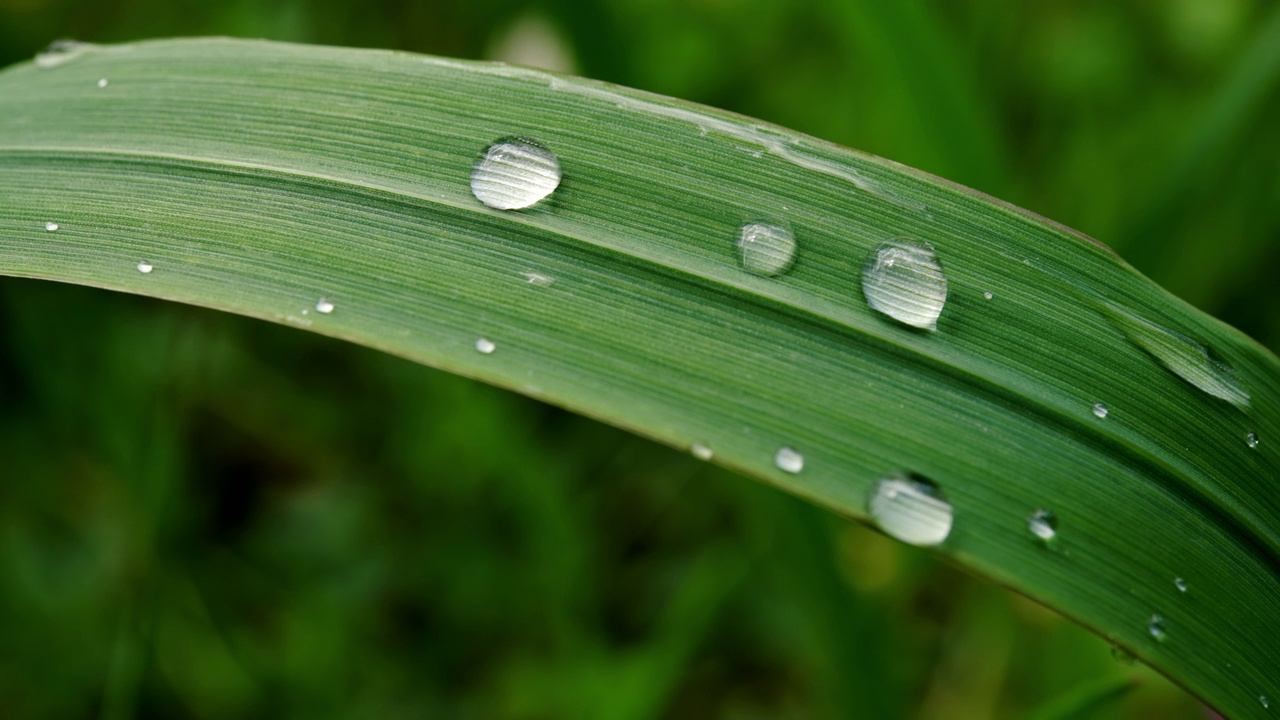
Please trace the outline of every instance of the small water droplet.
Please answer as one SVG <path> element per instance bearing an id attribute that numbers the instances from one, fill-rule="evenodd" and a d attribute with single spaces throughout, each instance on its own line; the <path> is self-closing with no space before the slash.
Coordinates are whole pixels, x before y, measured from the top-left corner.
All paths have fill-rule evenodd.
<path id="1" fill-rule="evenodd" d="M 1100 419 L 1104 419 L 1108 416 L 1109 410 L 1105 403 L 1098 402 L 1093 405 L 1092 410 L 1093 414 Z"/>
<path id="2" fill-rule="evenodd" d="M 947 298 L 947 280 L 933 250 L 913 243 L 896 241 L 882 244 L 872 252 L 862 271 L 862 287 L 867 303 L 872 309 L 909 326 L 934 331 Z"/>
<path id="3" fill-rule="evenodd" d="M 744 269 L 754 274 L 765 276 L 775 276 L 784 272 L 791 266 L 796 247 L 793 233 L 787 228 L 773 224 L 754 222 L 743 226 L 738 244 L 741 251 L 741 262 Z"/>
<path id="4" fill-rule="evenodd" d="M 937 485 L 925 478 L 912 474 L 897 474 L 879 480 L 874 486 L 869 503 L 869 512 L 880 528 L 896 539 L 918 546 L 935 546 L 946 540 L 952 527 L 953 519 L 952 507 L 943 497 Z"/>
<path id="5" fill-rule="evenodd" d="M 58 40 L 51 43 L 46 49 L 35 56 L 34 62 L 37 67 L 43 69 L 51 69 L 73 61 L 90 51 L 96 49 L 96 45 L 70 40 Z"/>
<path id="6" fill-rule="evenodd" d="M 493 353 L 496 349 L 496 344 L 488 339 L 480 338 L 475 343 L 476 350 L 482 354 L 488 355 Z"/>
<path id="7" fill-rule="evenodd" d="M 775 455 L 774 462 L 777 467 L 787 473 L 796 474 L 803 470 L 805 461 L 802 454 L 790 447 L 783 447 L 778 449 Z"/>
<path id="8" fill-rule="evenodd" d="M 153 265 L 145 261 L 139 262 L 136 266 L 136 268 L 140 273 L 147 274 L 151 273 L 154 269 Z"/>
<path id="9" fill-rule="evenodd" d="M 1055 514 L 1050 510 L 1038 509 L 1028 517 L 1028 528 L 1035 537 L 1046 543 L 1052 541 L 1057 535 L 1058 521 Z"/>
<path id="10" fill-rule="evenodd" d="M 1188 589 L 1188 585 L 1184 579 L 1180 577 L 1174 579 L 1174 584 L 1178 591 L 1185 593 Z"/>
<path id="11" fill-rule="evenodd" d="M 488 148 L 472 170 L 470 185 L 474 196 L 488 207 L 503 210 L 514 210 L 530 207 L 555 191 L 561 180 L 561 168 L 555 155 L 533 142 L 518 138 L 509 138 L 496 142 Z"/>
<path id="12" fill-rule="evenodd" d="M 1129 339 L 1183 380 L 1202 391 L 1212 396 L 1242 407 L 1250 405 L 1250 395 L 1240 383 L 1230 365 L 1215 356 L 1206 346 L 1183 334 L 1132 315 L 1113 306 L 1112 313 Z"/>
<path id="13" fill-rule="evenodd" d="M 692 455 L 699 460 L 709 461 L 713 458 L 714 454 L 712 450 L 707 444 L 696 442 L 692 444 L 690 450 Z"/>
<path id="14" fill-rule="evenodd" d="M 992 292 L 988 291 L 987 291 L 983 293 L 984 299 L 989 301 L 993 299 L 994 296 Z"/>
<path id="15" fill-rule="evenodd" d="M 1257 434 L 1253 432 L 1249 432 L 1246 436 L 1246 442 L 1249 448 L 1256 448 L 1259 444 L 1259 438 Z"/>
<path id="16" fill-rule="evenodd" d="M 322 298 L 317 301 L 315 307 L 316 311 L 322 314 L 329 314 L 333 312 L 336 306 L 331 302 Z"/>
<path id="17" fill-rule="evenodd" d="M 1270 705 L 1270 701 L 1266 695 L 1259 695 L 1259 701 L 1264 709 L 1269 709 Z"/>
<path id="18" fill-rule="evenodd" d="M 1160 614 L 1152 615 L 1147 627 L 1148 632 L 1156 641 L 1163 641 L 1167 635 L 1164 625 L 1164 619 Z"/>
<path id="19" fill-rule="evenodd" d="M 532 271 L 525 271 L 520 274 L 525 278 L 527 283 L 539 287 L 548 287 L 556 282 L 555 277 Z"/>
<path id="20" fill-rule="evenodd" d="M 1112 657 L 1120 664 L 1128 666 L 1134 665 L 1137 661 L 1136 657 L 1126 649 L 1118 646 L 1112 646 L 1111 651 Z"/>
<path id="21" fill-rule="evenodd" d="M 44 228 L 46 231 L 53 232 L 58 230 L 60 226 L 54 222 L 47 222 L 44 224 Z"/>
<path id="22" fill-rule="evenodd" d="M 109 82 L 107 78 L 100 78 L 97 82 L 97 88 L 104 88 L 108 86 Z"/>

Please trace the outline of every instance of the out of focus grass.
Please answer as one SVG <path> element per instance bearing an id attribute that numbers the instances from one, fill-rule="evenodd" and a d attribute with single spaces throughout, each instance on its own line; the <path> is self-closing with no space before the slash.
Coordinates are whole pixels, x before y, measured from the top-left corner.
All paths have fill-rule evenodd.
<path id="1" fill-rule="evenodd" d="M 99 291 L 0 278 L 0 717 L 371 717 L 530 718 L 1019 717 L 1108 677 L 1135 675 L 1142 685 L 1097 717 L 1200 717 L 1196 703 L 1147 670 L 1116 664 L 1104 642 L 1021 599 L 784 495 L 619 432 L 503 392 L 287 328 Z M 22 60 L 57 37 L 106 42 L 156 36 L 224 34 L 410 50 L 465 57 L 539 58 L 583 74 L 740 111 L 901 161 L 998 195 L 1099 237 L 1160 283 L 1274 348 L 1280 348 L 1280 193 L 1280 100 L 1277 11 L 1261 0 L 970 2 L 703 0 L 549 0 L 541 4 L 293 1 L 0 0 L 0 65 Z"/>

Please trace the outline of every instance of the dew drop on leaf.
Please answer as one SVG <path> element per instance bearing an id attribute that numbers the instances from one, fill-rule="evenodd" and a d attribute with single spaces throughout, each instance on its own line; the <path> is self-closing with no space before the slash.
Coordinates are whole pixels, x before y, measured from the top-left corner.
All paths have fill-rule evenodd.
<path id="1" fill-rule="evenodd" d="M 1137 661 L 1136 657 L 1131 653 L 1123 648 L 1118 646 L 1112 646 L 1111 652 L 1112 657 L 1119 663 L 1128 666 L 1134 665 Z"/>
<path id="2" fill-rule="evenodd" d="M 783 447 L 778 449 L 775 455 L 774 460 L 776 467 L 785 472 L 793 474 L 797 474 L 803 470 L 805 461 L 802 454 L 790 447 Z"/>
<path id="3" fill-rule="evenodd" d="M 1210 395 L 1241 407 L 1249 406 L 1251 398 L 1236 376 L 1232 367 L 1223 360 L 1217 357 L 1203 344 L 1179 332 L 1166 328 L 1113 307 L 1112 311 L 1122 330 L 1131 341 L 1184 381 Z"/>
<path id="4" fill-rule="evenodd" d="M 97 88 L 105 88 L 108 86 L 109 82 L 107 78 L 100 78 L 97 82 Z"/>
<path id="5" fill-rule="evenodd" d="M 1106 404 L 1100 402 L 1094 404 L 1092 408 L 1093 414 L 1100 419 L 1104 419 L 1108 416 L 1109 410 Z"/>
<path id="6" fill-rule="evenodd" d="M 940 488 L 933 482 L 915 474 L 895 474 L 878 481 L 873 488 L 869 503 L 869 513 L 881 529 L 893 538 L 918 546 L 935 546 L 945 541 L 951 531 L 953 520 L 953 508 L 942 496 Z"/>
<path id="7" fill-rule="evenodd" d="M 862 276 L 862 288 L 867 303 L 873 310 L 906 325 L 934 332 L 947 298 L 947 281 L 934 251 L 927 247 L 908 242 L 895 241 L 882 244 L 874 250 L 863 267 Z"/>
<path id="8" fill-rule="evenodd" d="M 151 273 L 154 269 L 153 265 L 144 261 L 140 262 L 135 266 L 139 273 L 147 274 Z"/>
<path id="9" fill-rule="evenodd" d="M 707 444 L 696 442 L 691 445 L 690 450 L 692 455 L 699 460 L 709 461 L 713 458 L 714 454 L 712 450 Z"/>
<path id="10" fill-rule="evenodd" d="M 54 222 L 47 222 L 43 225 L 45 230 L 51 232 L 57 231 L 59 229 L 59 225 Z"/>
<path id="11" fill-rule="evenodd" d="M 496 344 L 488 339 L 480 338 L 475 343 L 476 350 L 482 354 L 488 355 L 493 353 L 496 349 Z"/>
<path id="12" fill-rule="evenodd" d="M 1246 442 L 1249 448 L 1256 448 L 1259 444 L 1259 438 L 1257 434 L 1253 432 L 1249 432 L 1246 436 Z"/>
<path id="13" fill-rule="evenodd" d="M 496 142 L 488 148 L 472 170 L 470 184 L 473 195 L 486 206 L 502 210 L 513 210 L 527 208 L 549 196 L 558 186 L 562 178 L 560 165 L 554 154 L 534 142 L 518 138 L 508 138 Z"/>
<path id="14" fill-rule="evenodd" d="M 1183 578 L 1179 577 L 1174 579 L 1174 584 L 1178 591 L 1183 593 L 1187 592 L 1188 588 L 1187 582 Z"/>
<path id="15" fill-rule="evenodd" d="M 1161 615 L 1157 614 L 1150 617 L 1147 629 L 1152 638 L 1158 641 L 1163 641 L 1167 635 L 1164 625 L 1164 619 Z"/>
<path id="16" fill-rule="evenodd" d="M 36 66 L 41 69 L 51 69 L 71 62 L 97 48 L 93 44 L 80 42 L 72 40 L 55 40 L 47 48 L 36 55 L 34 61 Z"/>
<path id="17" fill-rule="evenodd" d="M 322 314 L 329 314 L 333 312 L 336 306 L 331 302 L 322 298 L 318 300 L 315 306 L 316 311 Z"/>
<path id="18" fill-rule="evenodd" d="M 1029 516 L 1027 521 L 1030 532 L 1039 540 L 1048 543 L 1056 537 L 1058 525 L 1058 521 L 1055 514 L 1050 510 L 1038 509 Z"/>
<path id="19" fill-rule="evenodd" d="M 744 269 L 754 274 L 765 276 L 775 276 L 784 272 L 791 266 L 796 248 L 794 234 L 787 228 L 774 224 L 755 222 L 743 226 L 738 244 L 741 252 L 741 262 Z"/>

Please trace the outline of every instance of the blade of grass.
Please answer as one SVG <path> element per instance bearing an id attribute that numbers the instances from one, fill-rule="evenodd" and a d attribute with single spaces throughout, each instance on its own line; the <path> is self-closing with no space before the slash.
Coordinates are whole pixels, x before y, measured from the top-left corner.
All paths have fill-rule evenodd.
<path id="1" fill-rule="evenodd" d="M 527 393 L 680 447 L 703 444 L 720 463 L 856 518 L 869 519 L 867 498 L 880 477 L 913 472 L 939 483 L 955 513 L 954 527 L 938 553 L 1048 604 L 1125 647 L 1234 718 L 1260 713 L 1259 695 L 1276 695 L 1274 668 L 1280 666 L 1278 473 L 1280 363 L 1262 348 L 1155 287 L 1100 244 L 1035 216 L 919 172 L 738 116 L 608 85 L 527 70 L 402 54 L 202 39 L 85 49 L 48 70 L 21 64 L 0 77 L 0 272 L 137 292 L 305 327 Z M 874 247 L 901 236 L 933 244 L 949 283 L 937 333 L 898 326 L 867 308 L 859 275 Z M 468 190 L 471 167 L 490 142 L 514 135 L 532 137 L 556 154 L 565 176 L 554 196 L 524 212 L 485 209 Z M 800 244 L 791 272 L 769 279 L 740 270 L 735 243 L 744 222 L 786 223 Z M 1135 343 L 1125 324 L 1207 345 L 1204 363 L 1245 392 L 1221 401 L 1182 379 L 1189 371 Z M 1061 521 L 1056 541 L 1045 546 L 1027 528 L 1036 508 L 1052 509 Z M 773 461 L 784 445 L 803 453 L 804 469 L 791 473 Z M 1165 632 L 1148 632 L 1156 614 Z"/>

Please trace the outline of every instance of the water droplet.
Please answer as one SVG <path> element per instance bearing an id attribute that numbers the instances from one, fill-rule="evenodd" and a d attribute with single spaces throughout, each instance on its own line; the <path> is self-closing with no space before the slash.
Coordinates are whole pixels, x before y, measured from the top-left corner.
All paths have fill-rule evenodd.
<path id="1" fill-rule="evenodd" d="M 322 314 L 329 314 L 333 312 L 336 306 L 331 302 L 322 298 L 317 301 L 315 307 L 316 311 Z"/>
<path id="2" fill-rule="evenodd" d="M 1100 419 L 1104 419 L 1108 416 L 1109 410 L 1106 404 L 1100 402 L 1094 404 L 1092 408 L 1093 414 Z"/>
<path id="3" fill-rule="evenodd" d="M 1112 657 L 1120 664 L 1128 666 L 1134 665 L 1137 661 L 1136 657 L 1126 649 L 1118 646 L 1112 646 L 1111 651 Z"/>
<path id="4" fill-rule="evenodd" d="M 699 442 L 692 443 L 690 450 L 692 455 L 699 460 L 709 461 L 713 458 L 714 454 L 711 448 L 707 445 Z"/>
<path id="5" fill-rule="evenodd" d="M 140 273 L 147 274 L 151 273 L 154 269 L 153 265 L 145 261 L 139 262 L 136 266 L 136 268 Z"/>
<path id="6" fill-rule="evenodd" d="M 953 513 L 951 505 L 944 500 L 938 486 L 925 478 L 915 475 L 898 474 L 879 480 L 873 489 L 869 504 L 869 512 L 881 529 L 894 538 L 918 546 L 935 546 L 946 540 L 952 527 Z"/>
<path id="7" fill-rule="evenodd" d="M 774 461 L 776 466 L 787 473 L 796 474 L 802 471 L 804 467 L 804 456 L 792 448 L 788 447 L 781 447 L 776 451 Z"/>
<path id="8" fill-rule="evenodd" d="M 1038 509 L 1028 517 L 1028 527 L 1032 534 L 1045 543 L 1052 541 L 1056 537 L 1058 524 L 1058 520 L 1053 512 L 1042 509 Z"/>
<path id="9" fill-rule="evenodd" d="M 1157 614 L 1152 616 L 1147 626 L 1148 632 L 1155 640 L 1162 641 L 1166 638 L 1167 633 L 1164 627 L 1164 619 L 1161 615 Z"/>
<path id="10" fill-rule="evenodd" d="M 558 186 L 561 180 L 561 167 L 553 153 L 530 141 L 518 138 L 508 138 L 492 144 L 472 169 L 470 184 L 474 196 L 488 207 L 503 210 L 523 209 L 531 206 L 550 195 Z"/>
<path id="11" fill-rule="evenodd" d="M 90 51 L 96 49 L 96 45 L 70 40 L 58 40 L 51 43 L 46 49 L 35 56 L 34 62 L 37 67 L 43 69 L 51 69 L 73 61 Z"/>
<path id="12" fill-rule="evenodd" d="M 108 78 L 100 78 L 97 82 L 97 88 L 104 88 L 108 86 Z"/>
<path id="13" fill-rule="evenodd" d="M 1239 406 L 1249 406 L 1251 397 L 1235 376 L 1233 369 L 1225 362 L 1215 357 L 1207 347 L 1182 333 L 1162 327 L 1112 307 L 1113 314 L 1128 338 L 1180 378 L 1209 395 Z"/>
<path id="14" fill-rule="evenodd" d="M 906 242 L 889 242 L 881 245 L 871 254 L 862 271 L 862 285 L 865 298 L 872 309 L 909 326 L 934 331 L 946 301 L 947 283 L 944 273 L 932 249 Z"/>
<path id="15" fill-rule="evenodd" d="M 1174 579 L 1174 584 L 1178 591 L 1185 593 L 1188 589 L 1188 585 L 1184 579 L 1180 577 Z"/>
<path id="16" fill-rule="evenodd" d="M 984 299 L 989 301 L 993 299 L 994 296 L 992 292 L 988 291 L 987 291 L 983 293 Z"/>
<path id="17" fill-rule="evenodd" d="M 785 272 L 791 265 L 796 247 L 794 236 L 790 230 L 782 226 L 756 222 L 743 226 L 738 244 L 741 251 L 741 261 L 744 269 L 754 274 L 765 276 L 774 276 Z"/>
<path id="18" fill-rule="evenodd" d="M 59 228 L 59 224 L 52 222 L 47 222 L 43 225 L 45 230 L 51 232 L 57 231 Z"/>
<path id="19" fill-rule="evenodd" d="M 1246 436 L 1246 442 L 1249 448 L 1256 448 L 1259 444 L 1259 439 L 1257 434 L 1253 432 L 1249 432 Z"/>
<path id="20" fill-rule="evenodd" d="M 555 278 L 544 274 L 532 271 L 525 271 L 520 274 L 526 279 L 528 284 L 540 287 L 548 287 L 556 282 Z"/>
<path id="21" fill-rule="evenodd" d="M 1259 695 L 1259 701 L 1264 709 L 1269 709 L 1270 705 L 1270 701 L 1266 695 Z"/>
<path id="22" fill-rule="evenodd" d="M 488 339 L 480 338 L 475 343 L 476 350 L 482 354 L 488 355 L 493 353 L 496 349 L 496 344 Z"/>

